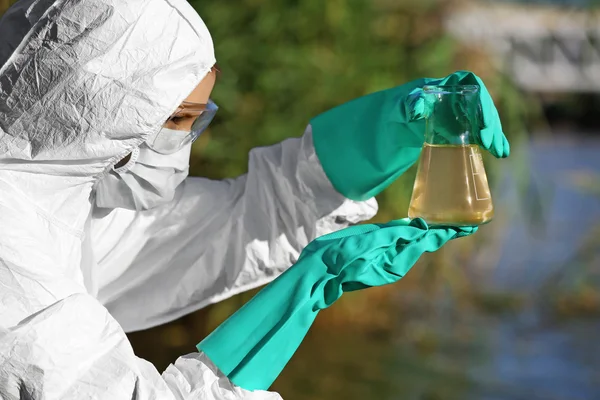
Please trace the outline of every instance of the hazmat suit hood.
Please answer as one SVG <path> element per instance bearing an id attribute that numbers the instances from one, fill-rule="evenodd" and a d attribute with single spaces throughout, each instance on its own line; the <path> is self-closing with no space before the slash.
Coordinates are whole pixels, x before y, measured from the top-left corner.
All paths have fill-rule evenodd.
<path id="1" fill-rule="evenodd" d="M 69 229 L 80 230 L 89 210 L 89 196 L 95 181 L 160 127 L 168 117 L 203 78 L 215 63 L 213 44 L 206 26 L 186 0 L 20 0 L 3 16 L 0 29 L 0 188 L 3 193 L 12 192 L 32 205 L 38 214 Z"/>

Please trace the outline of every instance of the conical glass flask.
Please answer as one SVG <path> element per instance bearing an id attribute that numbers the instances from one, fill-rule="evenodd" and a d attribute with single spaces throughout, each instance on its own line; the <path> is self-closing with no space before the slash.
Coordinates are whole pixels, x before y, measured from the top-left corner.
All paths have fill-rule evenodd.
<path id="1" fill-rule="evenodd" d="M 459 85 L 455 86 L 426 86 L 423 91 L 426 123 L 425 142 L 420 158 L 408 214 L 410 218 L 422 218 L 430 225 L 472 226 L 484 224 L 492 220 L 494 211 L 491 195 L 480 149 L 475 139 L 478 135 L 481 117 L 479 103 L 479 88 L 475 85 Z"/>

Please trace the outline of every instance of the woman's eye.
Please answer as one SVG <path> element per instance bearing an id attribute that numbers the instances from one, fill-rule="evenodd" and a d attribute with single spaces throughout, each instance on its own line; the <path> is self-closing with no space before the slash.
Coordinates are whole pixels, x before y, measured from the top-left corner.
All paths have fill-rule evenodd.
<path id="1" fill-rule="evenodd" d="M 175 117 L 171 117 L 170 120 L 171 121 L 176 124 L 181 122 L 185 119 L 184 117 L 180 117 L 174 116 Z"/>

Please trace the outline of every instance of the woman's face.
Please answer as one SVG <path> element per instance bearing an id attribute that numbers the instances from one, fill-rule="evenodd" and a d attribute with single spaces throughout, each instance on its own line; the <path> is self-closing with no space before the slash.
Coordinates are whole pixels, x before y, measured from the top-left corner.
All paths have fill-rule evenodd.
<path id="1" fill-rule="evenodd" d="M 202 106 L 208 102 L 216 81 L 216 70 L 214 67 L 194 90 L 188 96 L 184 101 L 187 103 L 194 103 Z M 191 130 L 193 123 L 199 114 L 197 111 L 188 111 L 184 110 L 172 116 L 163 126 L 166 128 L 177 130 Z"/>
<path id="2" fill-rule="evenodd" d="M 188 103 L 205 104 L 208 102 L 216 81 L 217 68 L 213 67 L 210 72 L 206 75 L 196 88 L 183 100 Z M 190 130 L 194 121 L 197 117 L 199 113 L 189 112 L 189 113 L 184 110 L 171 117 L 163 126 L 170 129 L 179 130 Z M 129 161 L 131 154 L 129 154 L 114 166 L 115 169 L 122 167 Z"/>

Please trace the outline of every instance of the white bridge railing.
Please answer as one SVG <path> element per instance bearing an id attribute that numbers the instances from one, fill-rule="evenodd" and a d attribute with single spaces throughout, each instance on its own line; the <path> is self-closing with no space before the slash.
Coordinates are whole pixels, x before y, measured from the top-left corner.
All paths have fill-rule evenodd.
<path id="1" fill-rule="evenodd" d="M 558 8 L 536 8 L 514 5 L 510 6 L 485 6 L 473 7 L 456 12 L 448 18 L 446 25 L 449 31 L 465 43 L 483 46 L 491 52 L 497 62 L 499 67 L 505 69 L 522 88 L 533 91 L 574 92 L 600 92 L 600 15 L 578 11 L 568 11 Z"/>

